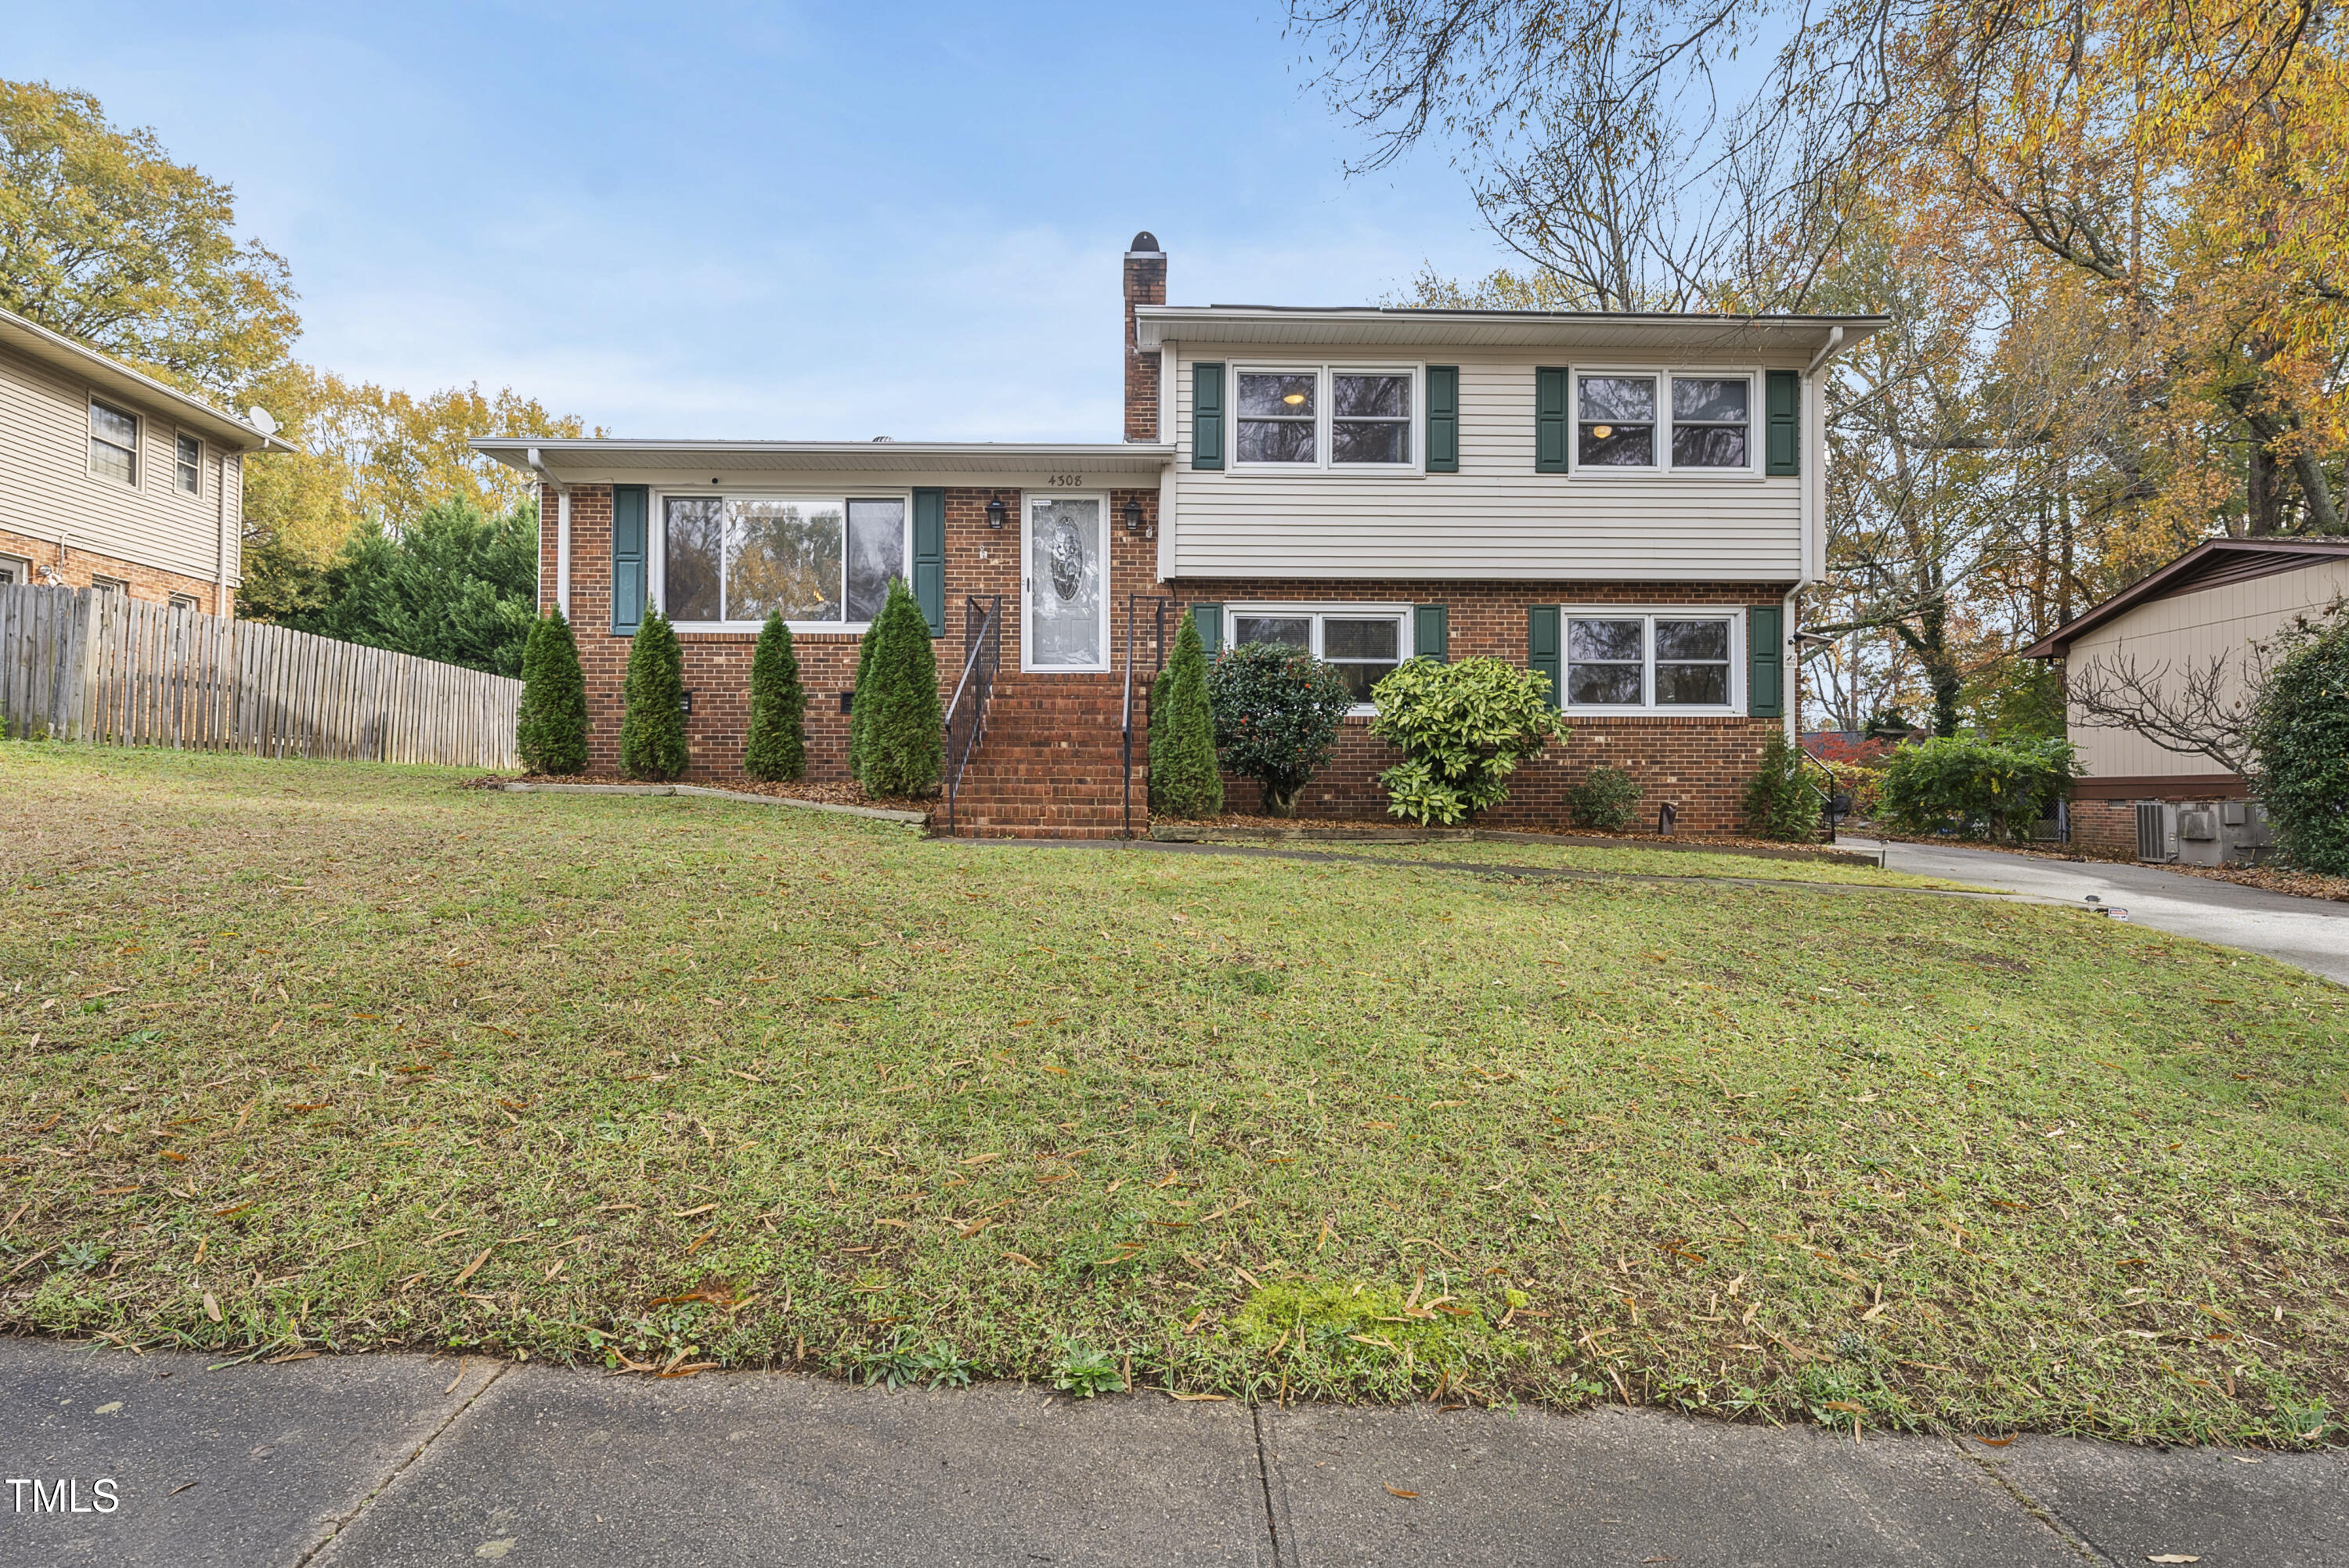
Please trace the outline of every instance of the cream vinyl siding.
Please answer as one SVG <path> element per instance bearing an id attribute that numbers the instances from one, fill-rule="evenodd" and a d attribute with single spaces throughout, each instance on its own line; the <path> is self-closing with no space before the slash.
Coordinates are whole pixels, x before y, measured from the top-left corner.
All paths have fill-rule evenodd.
<path id="1" fill-rule="evenodd" d="M 1760 478 L 1764 368 L 1803 368 L 1801 359 L 1640 360 L 1616 351 L 1584 357 L 1552 350 L 1313 350 L 1309 354 L 1179 344 L 1172 377 L 1178 466 L 1171 569 L 1176 578 L 1254 577 L 1795 582 L 1804 569 L 1803 477 Z M 1190 469 L 1193 366 L 1202 361 L 1259 368 L 1294 359 L 1298 364 L 1456 364 L 1460 370 L 1460 471 L 1449 474 L 1350 473 L 1328 469 L 1283 473 L 1235 466 L 1218 473 Z M 1757 473 L 1543 474 L 1535 472 L 1535 368 L 1541 366 L 1749 373 L 1753 377 L 1749 437 Z M 1226 460 L 1237 451 L 1237 403 L 1226 393 Z M 1806 477 L 1819 457 L 1807 420 L 1803 456 Z M 1423 409 L 1413 453 L 1422 456 Z"/>
<path id="2" fill-rule="evenodd" d="M 2251 644 L 2270 639 L 2297 614 L 2320 614 L 2337 597 L 2349 593 L 2349 561 L 2321 561 L 2303 568 L 2179 594 L 2140 604 L 2074 642 L 2066 652 L 2066 667 L 2075 678 L 2095 660 L 2130 659 L 2142 676 L 2166 664 L 2173 670 L 2201 667 L 2222 652 L 2237 696 Z M 2218 774 L 2219 765 L 2207 757 L 2168 751 L 2131 731 L 2085 726 L 2076 706 L 2068 717 L 2085 779 Z"/>
<path id="3" fill-rule="evenodd" d="M 212 582 L 221 566 L 222 451 L 205 438 L 199 494 L 188 495 L 173 483 L 177 422 L 172 413 L 109 390 L 101 400 L 140 418 L 138 485 L 132 487 L 91 472 L 88 463 L 90 388 L 86 384 L 7 349 L 0 348 L 0 527 L 55 542 L 62 531 L 69 549 L 101 553 Z M 233 542 L 241 495 L 231 457 L 228 521 Z M 236 562 L 232 543 L 230 579 L 235 580 Z"/>

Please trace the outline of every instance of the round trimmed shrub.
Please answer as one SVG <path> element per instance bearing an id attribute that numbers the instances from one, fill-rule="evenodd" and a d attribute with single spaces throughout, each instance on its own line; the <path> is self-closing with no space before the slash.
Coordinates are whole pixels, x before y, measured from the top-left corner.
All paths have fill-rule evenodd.
<path id="1" fill-rule="evenodd" d="M 1591 768 L 1581 780 L 1566 789 L 1567 803 L 1576 825 L 1599 831 L 1617 832 L 1633 824 L 1642 793 L 1639 784 L 1627 770 L 1610 766 Z"/>
<path id="2" fill-rule="evenodd" d="M 1330 758 L 1343 717 L 1354 703 L 1340 672 L 1290 645 L 1247 644 L 1224 652 L 1206 673 L 1206 686 L 1214 722 L 1215 742 L 1224 769 L 1259 782 L 1263 812 L 1275 817 L 1292 817 L 1302 788 Z"/>
<path id="3" fill-rule="evenodd" d="M 1379 776 L 1390 793 L 1390 814 L 1423 824 L 1453 824 L 1506 799 L 1506 779 L 1517 765 L 1568 731 L 1567 718 L 1552 706 L 1549 676 L 1486 657 L 1447 664 L 1419 657 L 1404 663 L 1377 684 L 1371 694 L 1377 711 L 1371 733 L 1403 749 L 1404 760 Z"/>

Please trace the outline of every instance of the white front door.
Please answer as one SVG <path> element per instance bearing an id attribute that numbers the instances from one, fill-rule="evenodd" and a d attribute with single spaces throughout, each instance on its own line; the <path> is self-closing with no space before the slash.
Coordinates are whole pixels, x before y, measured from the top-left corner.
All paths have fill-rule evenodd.
<path id="1" fill-rule="evenodd" d="M 1021 668 L 1030 671 L 1100 672 L 1109 670 L 1108 505 L 1102 495 L 1032 494 L 1026 497 L 1023 520 L 1024 609 Z"/>

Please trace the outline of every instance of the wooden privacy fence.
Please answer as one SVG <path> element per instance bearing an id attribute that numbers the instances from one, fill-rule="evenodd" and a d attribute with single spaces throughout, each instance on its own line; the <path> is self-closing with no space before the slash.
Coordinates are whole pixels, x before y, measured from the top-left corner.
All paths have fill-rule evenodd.
<path id="1" fill-rule="evenodd" d="M 245 752 L 256 755 L 509 768 L 516 765 L 515 736 L 521 681 L 275 626 L 135 601 L 119 592 L 35 585 L 0 585 L 0 710 L 10 736 Z"/>

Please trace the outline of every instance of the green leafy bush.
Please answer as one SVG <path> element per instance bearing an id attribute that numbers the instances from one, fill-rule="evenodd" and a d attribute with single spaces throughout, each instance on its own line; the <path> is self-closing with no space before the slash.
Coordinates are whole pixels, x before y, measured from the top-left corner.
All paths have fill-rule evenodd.
<path id="1" fill-rule="evenodd" d="M 1352 696 L 1340 673 L 1302 650 L 1284 644 L 1248 644 L 1226 651 L 1207 671 L 1206 687 L 1214 722 L 1216 746 L 1225 769 L 1259 782 L 1263 811 L 1274 817 L 1293 816 L 1299 795 L 1314 773 L 1328 763 Z"/>
<path id="2" fill-rule="evenodd" d="M 587 763 L 589 723 L 582 667 L 573 630 L 558 606 L 533 624 L 523 661 L 523 691 L 517 721 L 517 748 L 525 766 L 534 773 L 558 776 L 580 773 Z"/>
<path id="3" fill-rule="evenodd" d="M 1640 787 L 1627 770 L 1607 765 L 1590 769 L 1580 781 L 1567 788 L 1567 803 L 1576 825 L 1601 831 L 1619 831 L 1631 825 L 1636 818 L 1641 794 Z"/>
<path id="4" fill-rule="evenodd" d="M 779 614 L 771 614 L 761 630 L 754 653 L 750 683 L 750 716 L 745 742 L 744 767 L 750 777 L 764 780 L 786 780 L 801 779 L 805 770 L 804 713 L 806 698 L 790 631 Z"/>
<path id="5" fill-rule="evenodd" d="M 942 704 L 938 694 L 936 658 L 927 622 L 902 578 L 892 580 L 885 603 L 865 639 L 870 647 L 854 704 L 860 748 L 860 781 L 869 795 L 892 797 L 923 796 L 936 790 L 943 775 Z"/>
<path id="6" fill-rule="evenodd" d="M 1210 817 L 1223 810 L 1224 795 L 1216 747 L 1216 727 L 1207 690 L 1207 664 L 1203 645 L 1192 615 L 1184 614 L 1170 660 L 1154 679 L 1150 695 L 1148 771 L 1150 806 L 1154 812 L 1179 818 Z"/>
<path id="7" fill-rule="evenodd" d="M 1372 698 L 1378 711 L 1371 733 L 1404 750 L 1404 760 L 1379 776 L 1389 791 L 1391 815 L 1425 824 L 1450 824 L 1506 799 L 1506 779 L 1516 767 L 1568 729 L 1567 721 L 1550 704 L 1548 676 L 1489 658 L 1474 658 L 1448 664 L 1420 658 L 1404 663 L 1374 686 Z"/>
<path id="8" fill-rule="evenodd" d="M 2279 849 L 2295 864 L 2317 872 L 2349 875 L 2349 610 L 2336 604 L 2325 623 L 2303 622 L 2286 632 L 2277 645 L 2277 657 L 2256 693 L 2246 737 L 2257 758 L 2251 784 L 2255 797 L 2265 807 Z"/>
<path id="9" fill-rule="evenodd" d="M 1790 841 L 1810 838 L 1817 832 L 1821 816 L 1821 799 L 1810 780 L 1805 778 L 1801 752 L 1779 731 L 1773 731 L 1764 747 L 1757 769 L 1744 793 L 1743 807 L 1747 826 L 1759 837 Z"/>
<path id="10" fill-rule="evenodd" d="M 1885 823 L 1903 832 L 1933 832 L 1947 829 L 1962 836 L 2007 838 L 2017 822 L 2027 826 L 2052 813 L 2076 769 L 2074 747 L 2066 740 L 2052 739 L 2002 743 L 1976 738 L 1947 736 L 1898 747 L 1883 769 L 1879 812 Z"/>
<path id="11" fill-rule="evenodd" d="M 672 626 L 657 610 L 647 611 L 632 641 L 626 678 L 620 758 L 623 771 L 635 778 L 661 780 L 673 779 L 684 772 L 688 758 L 681 679 L 681 651 Z"/>

